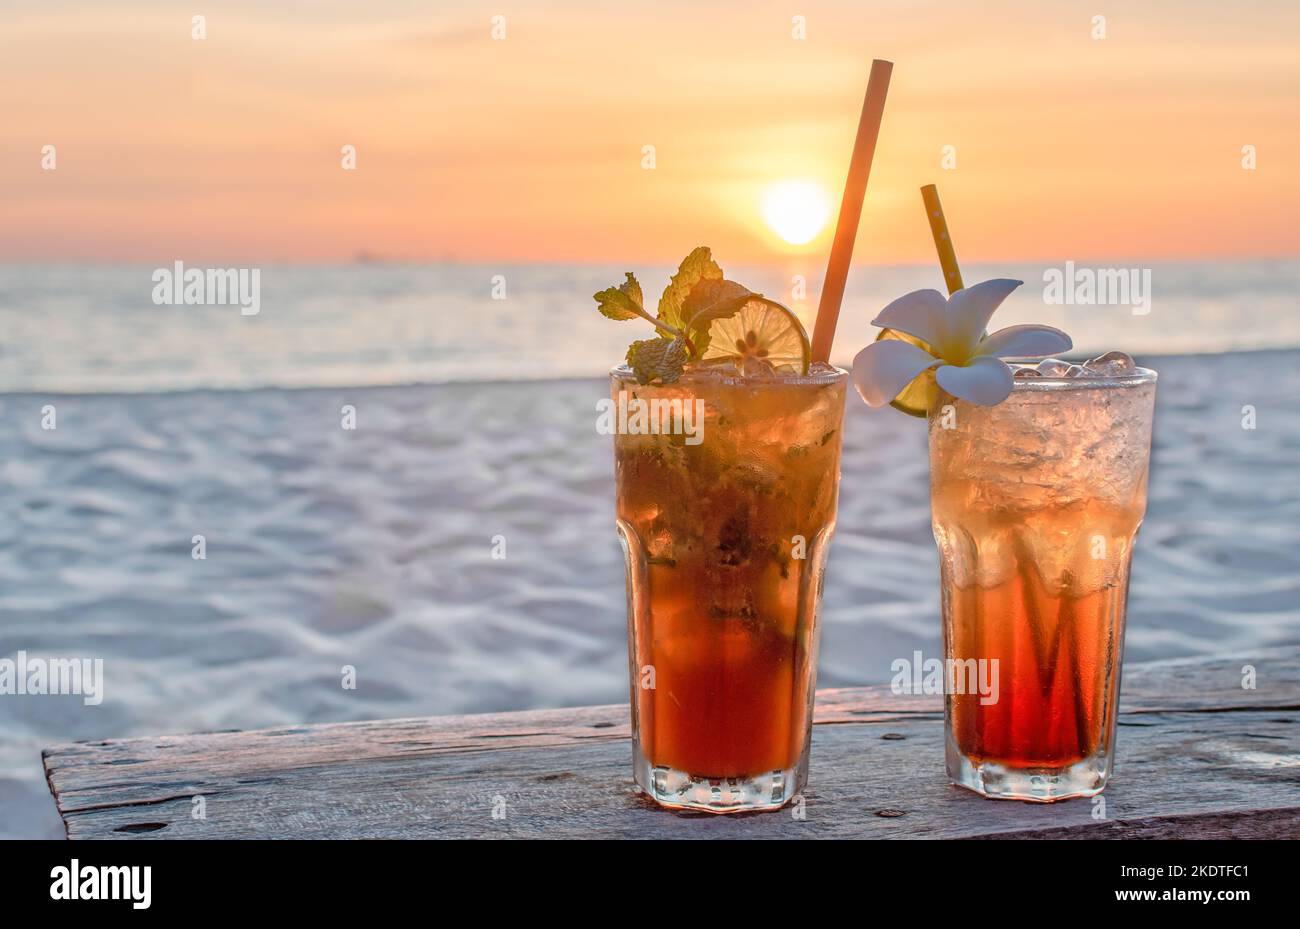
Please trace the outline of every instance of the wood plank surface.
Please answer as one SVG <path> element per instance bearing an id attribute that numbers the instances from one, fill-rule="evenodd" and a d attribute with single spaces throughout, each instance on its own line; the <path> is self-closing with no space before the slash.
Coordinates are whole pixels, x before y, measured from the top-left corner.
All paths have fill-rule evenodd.
<path id="1" fill-rule="evenodd" d="M 892 694 L 887 686 L 819 691 L 809 784 L 800 806 L 773 813 L 719 816 L 665 811 L 639 794 L 632 782 L 627 705 L 363 722 L 75 743 L 44 751 L 47 779 L 70 838 L 422 838 L 996 837 L 1027 838 L 1300 837 L 1300 647 L 1261 655 L 1137 664 L 1124 669 L 1116 773 L 1102 798 L 1045 805 L 985 799 L 949 785 L 944 772 L 941 697 Z M 1256 668 L 1256 688 L 1242 687 L 1242 666 Z M 202 796 L 203 819 L 194 815 Z"/>

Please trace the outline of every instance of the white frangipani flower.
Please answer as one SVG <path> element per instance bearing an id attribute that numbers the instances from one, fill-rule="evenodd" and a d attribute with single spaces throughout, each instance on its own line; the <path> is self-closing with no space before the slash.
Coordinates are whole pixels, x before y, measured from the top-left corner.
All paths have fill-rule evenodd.
<path id="1" fill-rule="evenodd" d="M 872 322 L 876 325 L 911 335 L 929 345 L 931 352 L 896 338 L 872 342 L 854 358 L 852 376 L 856 389 L 869 405 L 877 408 L 890 402 L 917 376 L 934 367 L 937 384 L 953 396 L 987 407 L 1001 402 L 1012 392 L 1013 372 L 1001 358 L 1037 358 L 1059 354 L 1072 348 L 1072 340 L 1062 331 L 1045 325 L 1016 325 L 982 336 L 993 313 L 1021 281 L 995 278 L 955 292 L 948 299 L 934 289 L 917 290 L 897 299 L 882 310 Z"/>

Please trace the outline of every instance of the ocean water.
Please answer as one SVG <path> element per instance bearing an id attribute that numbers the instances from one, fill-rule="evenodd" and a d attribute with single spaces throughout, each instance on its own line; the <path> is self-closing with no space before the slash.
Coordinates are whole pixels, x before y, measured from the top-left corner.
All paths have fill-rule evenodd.
<path id="1" fill-rule="evenodd" d="M 40 749 L 57 742 L 217 729 L 625 701 L 626 653 L 622 559 L 614 529 L 612 448 L 594 425 L 605 372 L 637 330 L 597 316 L 589 295 L 617 278 L 617 269 L 359 267 L 263 270 L 261 314 L 244 318 L 237 307 L 154 306 L 148 269 L 0 270 L 0 589 L 0 654 L 103 658 L 104 703 L 88 708 L 76 697 L 0 696 L 0 836 L 60 834 L 41 771 Z M 1180 356 L 1166 353 L 1297 345 L 1296 264 L 1256 264 L 1157 272 L 1152 313 L 1143 318 L 1115 308 L 1066 308 L 1055 319 L 1087 350 L 1124 347 L 1161 373 L 1151 475 L 1151 503 L 1135 557 L 1126 661 L 1227 653 L 1264 657 L 1273 646 L 1300 641 L 1300 435 L 1300 350 Z M 939 651 L 937 560 L 930 532 L 924 424 L 850 400 L 846 416 L 840 517 L 827 571 L 820 684 L 838 686 L 887 681 L 892 658 Z M 935 283 L 923 268 L 856 273 L 838 345 L 846 357 L 870 337 L 869 314 L 898 292 Z M 1044 316 L 1040 290 L 997 321 L 999 325 Z M 734 274 L 775 295 L 785 275 Z M 492 274 L 505 274 L 507 300 L 491 299 Z M 342 667 L 356 668 L 357 689 L 340 687 Z M 1242 429 L 1242 408 L 1256 409 L 1258 428 Z M 192 539 L 205 536 L 206 559 L 192 558 Z M 492 558 L 495 536 L 506 539 L 506 559 Z M 652 293 L 669 269 L 642 276 Z M 355 411 L 356 429 L 341 428 L 345 406 Z M 43 428 L 52 406 L 58 428 Z"/>
<path id="2" fill-rule="evenodd" d="M 591 294 L 622 279 L 622 270 L 635 270 L 652 304 L 671 274 L 671 267 L 353 265 L 333 267 L 260 267 L 261 310 L 256 316 L 242 316 L 237 306 L 154 305 L 152 268 L 0 268 L 0 391 L 121 392 L 223 388 L 346 386 L 594 376 L 620 359 L 628 343 L 649 331 L 641 321 L 615 323 L 596 314 Z M 1138 356 L 1300 346 L 1300 261 L 1253 260 L 1150 265 L 1150 311 L 1138 316 L 1127 306 L 1045 305 L 1044 266 L 975 266 L 964 269 L 968 283 L 1002 275 L 1027 282 L 995 316 L 996 327 L 1031 321 L 1054 324 L 1072 334 L 1079 354 L 1096 354 L 1119 346 Z M 912 289 L 942 286 L 936 268 L 925 266 L 882 268 L 862 266 L 852 270 L 832 359 L 844 364 L 875 334 L 869 320 L 890 300 Z M 808 322 L 815 312 L 822 268 L 810 262 L 779 268 L 728 268 L 730 276 L 794 308 Z"/>

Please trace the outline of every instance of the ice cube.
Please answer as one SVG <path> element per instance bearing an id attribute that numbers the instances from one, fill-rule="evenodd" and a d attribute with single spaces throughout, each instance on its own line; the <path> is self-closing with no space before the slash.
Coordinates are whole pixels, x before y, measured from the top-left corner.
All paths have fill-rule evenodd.
<path id="1" fill-rule="evenodd" d="M 1064 377 L 1071 366 L 1068 362 L 1053 358 L 1048 358 L 1038 362 L 1036 369 L 1040 376 L 1052 377 Z"/>
<path id="2" fill-rule="evenodd" d="M 1036 378 L 1042 376 L 1038 370 L 1032 366 L 1020 366 L 1013 369 L 1013 377 L 1017 379 Z"/>
<path id="3" fill-rule="evenodd" d="M 1131 356 L 1119 351 L 1110 351 L 1086 362 L 1085 367 L 1096 376 L 1119 376 L 1133 374 L 1137 368 Z"/>
<path id="4" fill-rule="evenodd" d="M 1065 372 L 1063 376 L 1070 378 L 1089 376 L 1091 373 L 1083 366 L 1076 364 L 1070 364 Z"/>

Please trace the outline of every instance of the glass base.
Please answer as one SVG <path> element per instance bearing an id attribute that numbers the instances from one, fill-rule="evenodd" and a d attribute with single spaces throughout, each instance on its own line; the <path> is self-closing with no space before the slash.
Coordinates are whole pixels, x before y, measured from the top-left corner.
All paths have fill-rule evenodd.
<path id="1" fill-rule="evenodd" d="M 713 778 L 690 775 L 667 766 L 653 766 L 639 757 L 635 763 L 635 780 L 639 787 L 660 805 L 674 809 L 721 813 L 768 811 L 780 809 L 805 787 L 807 776 L 806 765 L 738 778 Z"/>
<path id="2" fill-rule="evenodd" d="M 974 762 L 950 748 L 947 754 L 947 771 L 953 783 L 987 798 L 1049 803 L 1067 799 L 1094 796 L 1104 789 L 1109 778 L 1111 766 L 1103 753 L 1062 768 L 1014 768 L 992 761 Z"/>

